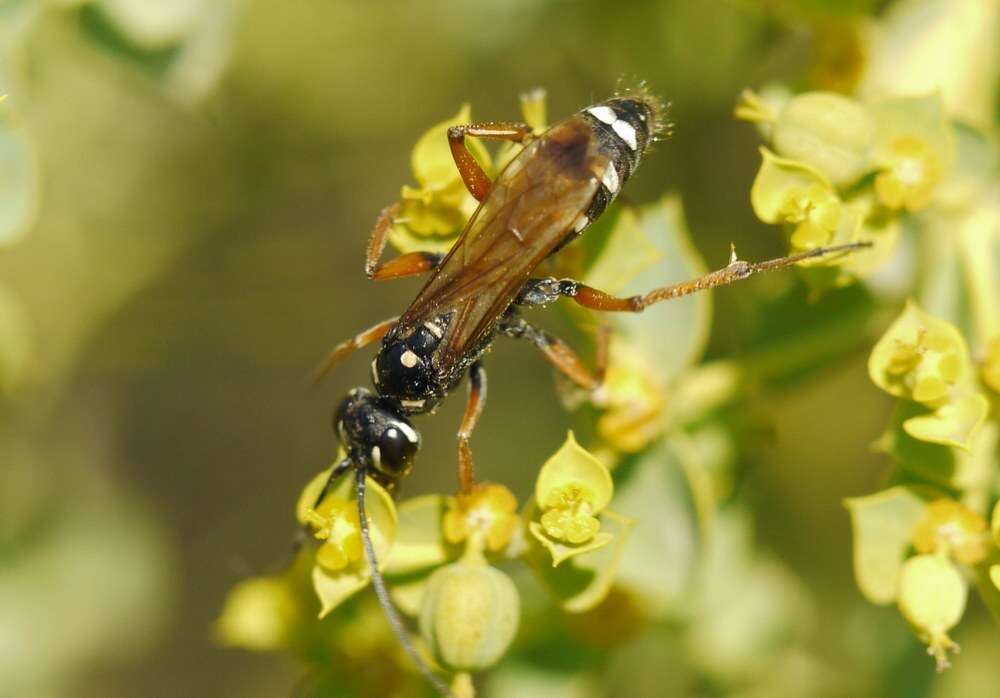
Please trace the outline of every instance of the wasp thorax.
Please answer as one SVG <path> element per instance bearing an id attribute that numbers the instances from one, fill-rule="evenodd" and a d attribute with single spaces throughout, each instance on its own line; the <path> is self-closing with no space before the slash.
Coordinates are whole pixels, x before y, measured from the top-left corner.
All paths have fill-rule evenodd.
<path id="1" fill-rule="evenodd" d="M 429 322 L 401 338 L 391 334 L 387 336 L 379 353 L 372 365 L 372 380 L 380 395 L 393 401 L 404 414 L 414 414 L 430 411 L 440 401 L 439 386 L 432 364 L 432 356 L 441 339 L 442 330 L 439 325 Z"/>
<path id="2" fill-rule="evenodd" d="M 362 388 L 358 388 L 351 391 L 338 408 L 334 417 L 334 427 L 346 450 L 364 466 L 371 467 L 391 481 L 401 478 L 409 472 L 420 446 L 420 436 L 409 421 L 383 399 Z"/>

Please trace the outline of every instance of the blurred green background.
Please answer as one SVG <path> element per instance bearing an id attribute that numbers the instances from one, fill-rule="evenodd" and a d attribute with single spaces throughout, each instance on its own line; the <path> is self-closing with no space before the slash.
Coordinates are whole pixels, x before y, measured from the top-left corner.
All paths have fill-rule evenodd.
<path id="1" fill-rule="evenodd" d="M 823 41 L 882 3 L 834 0 L 697 2 L 350 2 L 330 0 L 0 2 L 0 85 L 5 119 L 28 139 L 38 188 L 30 190 L 22 233 L 0 247 L 0 411 L 0 696 L 290 696 L 302 671 L 288 659 L 218 648 L 211 628 L 228 587 L 246 576 L 282 569 L 294 534 L 293 505 L 301 486 L 334 455 L 331 409 L 348 388 L 367 383 L 371 351 L 363 351 L 314 389 L 308 372 L 335 342 L 404 308 L 420 281 L 368 282 L 362 268 L 364 246 L 375 215 L 409 180 L 409 151 L 419 134 L 470 101 L 475 119 L 517 119 L 519 92 L 545 87 L 552 119 L 610 95 L 620 80 L 641 79 L 671 103 L 674 137 L 656 148 L 625 192 L 630 201 L 647 202 L 670 190 L 681 193 L 691 234 L 710 267 L 724 265 L 732 241 L 749 260 L 783 254 L 781 235 L 753 218 L 748 193 L 759 161 L 757 133 L 731 116 L 741 89 L 775 79 L 796 86 L 815 85 L 816 62 L 848 61 Z M 896 612 L 867 605 L 853 585 L 849 523 L 841 499 L 877 489 L 886 463 L 868 448 L 887 422 L 892 400 L 870 386 L 864 367 L 870 340 L 886 323 L 877 313 L 862 313 L 832 362 L 796 380 L 761 383 L 750 401 L 757 430 L 747 444 L 750 465 L 735 485 L 751 504 L 757 547 L 783 562 L 796 578 L 808 617 L 797 643 L 829 676 L 850 677 L 844 695 L 973 696 L 964 682 L 997 679 L 998 637 L 977 606 L 956 635 L 965 648 L 956 669 L 932 680 L 933 667 Z M 540 463 L 561 443 L 572 417 L 559 406 L 548 366 L 528 347 L 499 340 L 489 359 L 490 400 L 473 445 L 482 477 L 504 481 L 523 499 Z M 781 334 L 816 312 L 790 274 L 717 291 L 709 357 L 740 358 L 790 289 L 787 314 L 771 320 Z M 435 416 L 417 420 L 426 444 L 404 492 L 448 491 L 453 487 L 454 438 L 464 401 L 452 398 Z M 622 674 L 620 696 L 667 695 Z M 867 302 L 848 291 L 823 302 L 838 307 Z M 689 695 L 709 695 L 694 682 Z"/>

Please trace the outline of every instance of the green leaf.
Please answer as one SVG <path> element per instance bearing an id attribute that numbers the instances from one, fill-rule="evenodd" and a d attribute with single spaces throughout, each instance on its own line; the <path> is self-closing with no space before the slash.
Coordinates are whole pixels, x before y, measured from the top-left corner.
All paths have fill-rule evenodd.
<path id="1" fill-rule="evenodd" d="M 853 552 L 855 577 L 859 588 L 868 600 L 877 604 L 888 604 L 895 601 L 900 573 L 907 551 L 910 547 L 913 528 L 923 513 L 926 502 L 913 488 L 898 486 L 868 496 L 848 499 L 844 502 L 850 513 L 853 533 Z"/>

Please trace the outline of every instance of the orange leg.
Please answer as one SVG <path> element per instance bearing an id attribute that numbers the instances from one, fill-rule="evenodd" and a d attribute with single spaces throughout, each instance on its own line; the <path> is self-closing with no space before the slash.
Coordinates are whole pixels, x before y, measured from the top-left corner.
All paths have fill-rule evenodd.
<path id="1" fill-rule="evenodd" d="M 594 370 L 589 369 L 580 357 L 566 343 L 547 332 L 532 325 L 522 318 L 504 319 L 500 326 L 500 332 L 510 337 L 525 339 L 533 343 L 553 366 L 575 383 L 586 390 L 592 391 L 599 387 L 603 380 L 607 364 L 608 347 L 610 339 L 610 328 L 602 326 L 598 333 L 597 342 L 597 364 Z"/>
<path id="2" fill-rule="evenodd" d="M 640 312 L 655 303 L 692 294 L 701 291 L 745 279 L 754 274 L 783 268 L 804 260 L 837 253 L 845 253 L 871 246 L 870 243 L 852 243 L 818 248 L 798 254 L 755 263 L 737 259 L 734 250 L 729 265 L 693 280 L 655 289 L 646 294 L 628 297 L 618 297 L 570 279 L 534 279 L 526 285 L 517 301 L 524 305 L 544 305 L 561 295 L 570 298 L 580 305 L 593 310 L 617 312 Z"/>
<path id="3" fill-rule="evenodd" d="M 392 317 L 373 326 L 336 346 L 314 372 L 314 382 L 317 382 L 325 376 L 332 367 L 355 351 L 383 338 L 395 324 L 399 317 Z"/>
<path id="4" fill-rule="evenodd" d="M 531 136 L 531 128 L 526 123 L 502 122 L 487 122 L 465 125 L 457 125 L 448 129 L 448 138 L 451 151 L 457 168 L 469 192 L 480 202 L 484 200 L 492 187 L 492 183 L 465 144 L 465 137 L 470 136 L 488 140 L 505 140 L 521 143 Z"/>
<path id="5" fill-rule="evenodd" d="M 432 270 L 440 261 L 443 255 L 427 252 L 415 252 L 401 255 L 383 263 L 380 261 L 386 245 L 393 223 L 399 212 L 399 204 L 393 204 L 382 209 L 377 219 L 369 240 L 366 252 L 365 272 L 368 278 L 376 280 L 387 280 L 420 274 Z"/>
<path id="6" fill-rule="evenodd" d="M 460 491 L 464 493 L 470 492 L 475 485 L 473 461 L 469 441 L 485 405 L 487 388 L 486 373 L 479 362 L 475 362 L 470 369 L 469 378 L 469 394 L 466 408 L 458 434 L 458 475 Z"/>

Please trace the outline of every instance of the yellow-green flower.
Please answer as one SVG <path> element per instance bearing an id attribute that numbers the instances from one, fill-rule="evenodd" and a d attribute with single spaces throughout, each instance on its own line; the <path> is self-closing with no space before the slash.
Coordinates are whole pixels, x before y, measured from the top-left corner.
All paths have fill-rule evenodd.
<path id="1" fill-rule="evenodd" d="M 933 409 L 933 413 L 911 417 L 903 423 L 904 431 L 916 439 L 968 449 L 971 438 L 983 421 L 988 411 L 988 401 L 975 387 L 972 377 L 972 367 L 963 336 L 953 325 L 924 311 L 911 301 L 874 347 L 868 363 L 869 376 L 877 386 L 895 396 L 913 400 Z"/>
<path id="2" fill-rule="evenodd" d="M 830 244 L 842 219 L 843 205 L 832 185 L 821 173 L 806 163 L 779 157 L 766 148 L 761 148 L 763 160 L 751 190 L 751 202 L 757 216 L 764 222 L 774 224 L 785 224 L 792 228 L 791 241 L 794 248 L 804 250 Z"/>
<path id="3" fill-rule="evenodd" d="M 565 443 L 543 466 L 536 481 L 535 496 L 538 518 L 529 523 L 529 531 L 549 552 L 555 565 L 573 556 L 602 547 L 611 541 L 612 535 L 601 531 L 600 515 L 610 501 L 614 490 L 610 473 L 604 465 L 576 442 L 570 431 Z"/>
<path id="4" fill-rule="evenodd" d="M 923 97 L 894 98 L 872 103 L 869 108 L 875 120 L 877 133 L 871 161 L 879 172 L 875 181 L 875 192 L 881 204 L 892 210 L 920 211 L 930 205 L 941 184 L 951 175 L 955 159 L 955 137 L 938 94 Z"/>
<path id="5" fill-rule="evenodd" d="M 519 520 L 516 512 L 517 502 L 513 494 L 504 486 L 493 483 L 480 483 L 470 492 L 458 494 L 450 504 L 449 509 L 443 518 L 442 525 L 445 539 L 450 543 L 457 543 L 465 541 L 481 550 L 485 548 L 491 551 L 501 550 L 509 543 L 517 527 Z"/>
<path id="6" fill-rule="evenodd" d="M 895 396 L 908 398 L 932 407 L 938 407 L 948 401 L 953 387 L 968 374 L 968 360 L 964 339 L 954 326 L 925 312 L 911 301 L 907 305 L 903 313 L 890 328 L 874 348 L 869 364 L 870 376 L 877 385 Z"/>
<path id="7" fill-rule="evenodd" d="M 880 203 L 891 209 L 905 209 L 912 212 L 922 210 L 930 204 L 936 189 L 943 179 L 943 166 L 939 159 L 926 142 L 911 136 L 904 136 L 894 140 L 888 146 L 884 168 L 875 178 L 875 189 Z"/>
<path id="8" fill-rule="evenodd" d="M 922 517 L 913 528 L 913 546 L 918 553 L 938 553 L 951 556 L 960 563 L 972 565 L 982 561 L 988 555 L 990 542 L 987 523 L 983 517 L 957 501 L 943 497 L 928 504 Z"/>
<path id="9" fill-rule="evenodd" d="M 370 568 L 363 549 L 354 483 L 354 479 L 349 473 L 329 492 L 317 508 L 311 508 L 331 472 L 326 470 L 315 477 L 301 493 L 297 507 L 297 517 L 300 523 L 308 525 L 316 538 L 322 542 L 316 552 L 316 562 L 312 575 L 314 588 L 321 602 L 321 618 L 347 598 L 368 584 L 371 575 Z M 397 514 L 392 498 L 378 483 L 369 478 L 367 482 L 366 510 L 372 542 L 380 568 L 384 565 L 396 534 Z"/>

